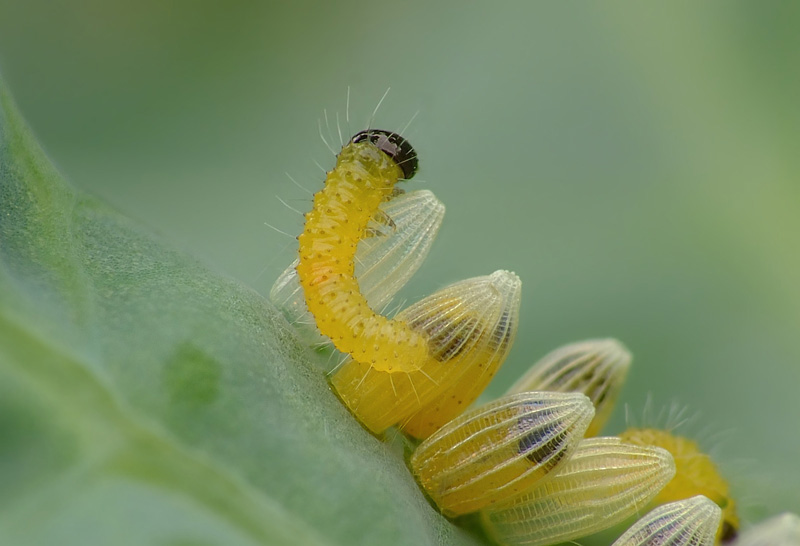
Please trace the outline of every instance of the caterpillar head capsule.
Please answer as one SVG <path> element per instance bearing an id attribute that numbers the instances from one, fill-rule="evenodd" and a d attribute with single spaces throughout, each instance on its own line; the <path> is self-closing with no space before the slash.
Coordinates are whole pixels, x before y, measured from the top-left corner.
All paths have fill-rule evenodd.
<path id="1" fill-rule="evenodd" d="M 371 309 L 381 309 L 388 305 L 398 290 L 403 287 L 423 263 L 435 239 L 444 217 L 445 206 L 427 189 L 400 194 L 380 205 L 379 210 L 383 217 L 390 219 L 391 225 L 379 230 L 380 235 L 359 240 L 355 258 L 355 275 L 362 291 Z M 329 342 L 318 330 L 313 316 L 308 310 L 296 269 L 299 260 L 295 260 L 276 280 L 270 292 L 270 300 L 282 310 L 286 317 L 295 327 L 302 339 L 309 345 L 322 345 Z"/>
<path id="2" fill-rule="evenodd" d="M 657 507 L 636 522 L 611 545 L 613 546 L 714 546 L 716 532 L 721 522 L 721 510 L 717 505 L 702 495 L 670 503 Z"/>
<path id="3" fill-rule="evenodd" d="M 463 414 L 445 425 L 417 447 L 410 461 L 412 470 L 421 485 L 446 516 L 456 516 L 475 511 L 507 499 L 543 481 L 565 463 L 578 445 L 594 413 L 593 405 L 584 395 L 577 393 L 528 392 L 506 396 Z"/>
<path id="4" fill-rule="evenodd" d="M 710 457 L 702 451 L 696 442 L 687 438 L 674 435 L 666 430 L 630 428 L 619 435 L 624 441 L 643 446 L 658 446 L 673 454 L 677 471 L 675 476 L 655 498 L 654 502 L 660 504 L 688 498 L 697 495 L 704 495 L 719 506 L 722 511 L 722 523 L 717 534 L 717 539 L 726 543 L 736 537 L 740 524 L 734 500 L 731 496 L 729 486 Z"/>
<path id="5" fill-rule="evenodd" d="M 416 152 L 409 142 L 398 134 L 390 131 L 377 129 L 370 129 L 356 133 L 351 139 L 351 143 L 369 142 L 382 152 L 389 156 L 403 171 L 403 178 L 407 180 L 412 178 L 418 169 L 418 158 Z"/>
<path id="6" fill-rule="evenodd" d="M 630 444 L 613 437 L 583 439 L 571 458 L 547 481 L 502 504 L 482 511 L 482 519 L 487 532 L 498 542 L 505 545 L 543 546 L 572 540 L 603 530 L 624 520 L 650 501 L 675 473 L 675 466 L 671 455 L 664 449 Z"/>
<path id="7" fill-rule="evenodd" d="M 409 358 L 403 350 L 404 342 L 396 337 L 404 334 L 387 327 L 374 335 L 386 342 L 400 347 L 394 355 L 397 365 L 389 369 L 380 369 L 350 357 L 333 374 L 331 382 L 338 395 L 364 425 L 374 432 L 380 432 L 397 423 L 408 433 L 417 437 L 425 437 L 465 409 L 480 393 L 508 354 L 517 328 L 521 283 L 515 274 L 505 271 L 498 271 L 490 275 L 461 281 L 438 291 L 400 312 L 394 320 L 425 340 L 428 355 L 415 369 L 404 368 L 405 359 Z"/>
<path id="8" fill-rule="evenodd" d="M 614 339 L 597 339 L 568 344 L 553 351 L 534 364 L 527 373 L 509 389 L 509 393 L 532 391 L 580 392 L 588 396 L 595 406 L 595 417 L 586 433 L 587 437 L 596 436 L 602 429 L 610 416 L 631 364 L 631 354 L 622 343 Z"/>

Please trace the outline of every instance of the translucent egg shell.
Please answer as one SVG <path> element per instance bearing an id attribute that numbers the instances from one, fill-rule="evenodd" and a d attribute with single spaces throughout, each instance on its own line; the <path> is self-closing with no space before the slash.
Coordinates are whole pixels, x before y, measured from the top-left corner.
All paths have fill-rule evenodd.
<path id="1" fill-rule="evenodd" d="M 382 309 L 388 305 L 399 289 L 403 287 L 423 263 L 435 239 L 444 217 L 445 207 L 430 190 L 419 190 L 398 195 L 380 205 L 378 220 L 371 229 L 372 236 L 362 239 L 358 244 L 355 258 L 355 273 L 362 291 L 372 309 Z M 299 260 L 295 260 L 276 280 L 270 291 L 270 299 L 285 315 L 308 345 L 319 345 L 329 342 L 317 329 L 314 318 L 308 310 L 296 269 Z"/>
<path id="2" fill-rule="evenodd" d="M 544 479 L 565 463 L 580 441 L 594 413 L 591 403 L 584 395 L 577 393 L 528 392 L 504 397 L 465 413 L 447 424 L 417 447 L 410 461 L 413 472 L 426 492 L 446 515 L 455 516 L 478 510 L 516 495 Z"/>
<path id="3" fill-rule="evenodd" d="M 443 290 L 440 297 L 433 296 L 420 305 L 414 305 L 400 313 L 397 318 L 407 321 L 413 328 L 427 333 L 431 350 L 436 361 L 441 363 L 427 374 L 441 385 L 435 397 L 400 425 L 404 432 L 417 438 L 426 438 L 465 410 L 482 393 L 506 358 L 513 345 L 518 328 L 521 297 L 521 280 L 513 272 L 498 270 L 487 277 L 476 279 L 485 293 L 483 297 L 466 282 L 453 284 L 452 295 L 465 291 L 460 303 Z M 456 370 L 447 370 L 449 361 Z"/>
<path id="4" fill-rule="evenodd" d="M 675 473 L 674 463 L 669 452 L 660 448 L 637 446 L 612 437 L 584 439 L 567 463 L 545 482 L 501 505 L 482 511 L 482 520 L 487 531 L 497 542 L 507 545 L 542 546 L 572 540 L 603 530 L 624 520 L 650 501 Z"/>
<path id="5" fill-rule="evenodd" d="M 461 413 L 478 397 L 507 356 L 516 334 L 522 283 L 514 273 L 500 270 L 486 276 L 473 278 L 450 285 L 401 311 L 393 320 L 406 326 L 425 340 L 428 356 L 418 365 L 408 370 L 406 356 L 400 348 L 392 362 L 397 366 L 383 370 L 364 362 L 349 358 L 332 374 L 331 383 L 341 400 L 367 428 L 376 433 L 396 424 L 409 434 L 418 438 L 424 438 Z M 388 328 L 382 335 L 391 343 L 394 333 Z"/>
<path id="6" fill-rule="evenodd" d="M 609 417 L 626 378 L 632 359 L 631 354 L 621 342 L 611 338 L 589 340 L 565 345 L 551 352 L 537 362 L 509 389 L 508 393 L 531 391 L 581 392 L 589 397 L 595 406 L 595 417 L 586 434 L 587 438 L 599 434 Z"/>
<path id="7" fill-rule="evenodd" d="M 721 521 L 721 508 L 704 496 L 699 495 L 685 500 L 670 503 L 657 507 L 640 519 L 615 541 L 611 546 L 714 546 L 716 533 Z"/>
<path id="8" fill-rule="evenodd" d="M 675 476 L 654 499 L 655 503 L 660 504 L 688 498 L 697 495 L 704 495 L 719 506 L 722 510 L 722 524 L 718 533 L 718 540 L 728 541 L 736 536 L 740 524 L 736 509 L 736 505 L 731 495 L 729 485 L 710 456 L 703 452 L 697 443 L 691 439 L 676 435 L 664 430 L 649 428 L 629 428 L 619 436 L 624 440 L 641 446 L 657 446 L 665 449 L 673 455 L 677 471 Z"/>

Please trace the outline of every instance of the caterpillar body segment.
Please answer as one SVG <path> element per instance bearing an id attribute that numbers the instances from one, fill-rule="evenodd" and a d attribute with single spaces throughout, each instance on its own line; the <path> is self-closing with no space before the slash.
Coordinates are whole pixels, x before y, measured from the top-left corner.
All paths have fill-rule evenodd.
<path id="1" fill-rule="evenodd" d="M 522 377 L 509 389 L 508 393 L 531 391 L 581 392 L 589 397 L 595 405 L 595 417 L 586 433 L 588 438 L 599 434 L 610 416 L 617 398 L 621 390 L 630 367 L 632 356 L 622 343 L 614 339 L 595 339 L 569 344 L 556 349 L 534 364 L 526 374 Z"/>
<path id="2" fill-rule="evenodd" d="M 612 437 L 600 437 L 582 440 L 571 458 L 548 480 L 505 503 L 483 510 L 481 514 L 485 529 L 498 543 L 508 545 L 544 546 L 571 540 L 603 530 L 624 520 L 650 501 L 675 473 L 675 466 L 671 456 L 666 450 L 655 447 L 633 445 Z"/>
<path id="3" fill-rule="evenodd" d="M 371 130 L 356 134 L 342 149 L 338 156 L 335 168 L 327 174 L 325 187 L 315 195 L 313 209 L 307 214 L 304 231 L 299 237 L 299 261 L 296 269 L 308 310 L 313 316 L 320 332 L 331 340 L 337 349 L 380 371 L 417 371 L 429 357 L 426 337 L 401 321 L 392 320 L 372 310 L 355 277 L 355 256 L 358 243 L 367 235 L 367 230 L 381 203 L 391 198 L 397 181 L 413 176 L 416 166 L 416 154 L 408 143 L 398 135 L 385 131 Z"/>
<path id="4" fill-rule="evenodd" d="M 507 355 L 516 329 L 520 300 L 521 283 L 515 274 L 505 271 L 497 271 L 490 275 L 463 280 L 440 290 L 398 313 L 393 322 L 404 324 L 424 339 L 428 351 L 427 358 L 414 370 L 402 365 L 402 360 L 410 357 L 401 351 L 397 355 L 400 364 L 387 369 L 382 369 L 358 358 L 358 352 L 348 359 L 332 374 L 331 383 L 338 395 L 360 421 L 372 431 L 378 433 L 396 424 L 417 438 L 425 436 L 419 430 L 406 428 L 409 417 L 422 415 L 437 399 L 441 401 L 432 421 L 441 425 L 466 409 L 488 382 Z M 464 380 L 478 386 L 464 391 L 443 396 Z"/>
<path id="5" fill-rule="evenodd" d="M 720 472 L 712 459 L 702 451 L 696 442 L 687 438 L 674 435 L 665 430 L 645 428 L 630 428 L 619 435 L 625 441 L 643 446 L 658 446 L 670 452 L 674 458 L 677 470 L 675 477 L 668 483 L 654 499 L 654 503 L 661 504 L 684 499 L 697 495 L 703 495 L 718 505 L 722 511 L 722 524 L 717 533 L 717 542 L 727 542 L 736 537 L 740 524 L 735 503 L 731 495 L 729 485 Z"/>
<path id="6" fill-rule="evenodd" d="M 422 264 L 432 245 L 444 217 L 445 207 L 430 190 L 419 190 L 400 194 L 380 204 L 378 209 L 381 226 L 371 227 L 375 217 L 365 231 L 370 235 L 359 242 L 354 260 L 354 271 L 361 291 L 371 309 L 382 309 L 389 303 L 398 290 L 403 287 Z M 295 260 L 278 278 L 271 289 L 270 298 L 284 313 L 292 324 L 296 325 L 304 341 L 311 345 L 321 345 L 329 341 L 319 333 L 313 316 L 308 310 L 296 270 L 299 260 Z"/>
<path id="7" fill-rule="evenodd" d="M 456 516 L 475 511 L 510 498 L 543 481 L 566 463 L 580 441 L 594 413 L 593 405 L 583 394 L 575 393 L 530 392 L 506 396 L 467 412 L 448 423 L 419 445 L 410 459 L 411 469 L 424 489 L 446 516 Z"/>
<path id="8" fill-rule="evenodd" d="M 691 498 L 662 505 L 654 509 L 636 522 L 611 545 L 613 546 L 714 546 L 715 536 L 721 521 L 721 509 L 706 497 L 699 495 Z"/>
<path id="9" fill-rule="evenodd" d="M 411 424 L 410 433 L 419 437 L 430 432 L 465 409 L 486 385 L 508 352 L 516 330 L 520 283 L 516 275 L 502 271 L 486 277 L 458 283 L 414 305 L 391 319 L 373 311 L 355 275 L 355 260 L 358 244 L 366 238 L 381 237 L 388 217 L 379 206 L 396 194 L 395 185 L 399 180 L 413 176 L 416 168 L 416 153 L 401 136 L 386 131 L 370 130 L 356 134 L 340 151 L 335 168 L 327 176 L 324 189 L 315 195 L 313 209 L 306 216 L 305 228 L 299 239 L 299 259 L 296 269 L 307 308 L 321 334 L 330 338 L 336 348 L 350 356 L 332 375 L 331 383 L 339 396 L 369 430 L 380 432 L 388 427 L 428 413 L 436 414 L 421 425 Z M 444 394 L 451 395 L 445 403 L 426 408 Z"/>

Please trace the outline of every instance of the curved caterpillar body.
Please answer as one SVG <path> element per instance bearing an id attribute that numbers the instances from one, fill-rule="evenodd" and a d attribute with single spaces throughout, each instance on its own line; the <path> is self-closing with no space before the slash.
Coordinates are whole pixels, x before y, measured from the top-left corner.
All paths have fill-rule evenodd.
<path id="1" fill-rule="evenodd" d="M 418 190 L 398 195 L 380 205 L 377 217 L 391 219 L 391 224 L 382 226 L 374 222 L 366 230 L 375 232 L 375 236 L 365 238 L 359 242 L 355 259 L 355 275 L 362 293 L 372 309 L 382 309 L 389 303 L 396 293 L 420 267 L 428 253 L 444 218 L 445 207 L 430 190 Z M 309 345 L 327 345 L 331 341 L 321 335 L 305 302 L 305 296 L 296 271 L 299 260 L 296 259 L 276 280 L 270 292 L 270 298 L 283 312 L 287 318 L 296 328 L 302 340 Z"/>
<path id="2" fill-rule="evenodd" d="M 407 325 L 390 319 L 374 312 L 361 292 L 354 274 L 354 258 L 358 242 L 364 237 L 370 221 L 376 214 L 380 203 L 390 198 L 397 182 L 412 177 L 417 165 L 416 154 L 408 143 L 398 135 L 384 131 L 372 130 L 356 134 L 338 155 L 336 167 L 328 173 L 324 189 L 315 195 L 313 210 L 307 213 L 304 231 L 299 237 L 299 260 L 297 271 L 308 309 L 312 314 L 321 333 L 330 338 L 336 348 L 382 371 L 411 371 L 419 368 L 428 356 L 427 344 L 424 336 L 414 331 Z"/>
<path id="3" fill-rule="evenodd" d="M 305 229 L 299 238 L 299 259 L 296 269 L 306 304 L 320 332 L 331 340 L 336 348 L 350 357 L 330 378 L 338 395 L 364 425 L 377 434 L 398 422 L 411 436 L 424 437 L 463 411 L 479 395 L 509 351 L 516 329 L 521 285 L 515 274 L 499 270 L 492 275 L 458 283 L 435 294 L 390 319 L 373 311 L 355 276 L 355 257 L 358 243 L 368 236 L 371 222 L 388 222 L 378 207 L 395 195 L 395 183 L 413 176 L 418 162 L 410 144 L 398 135 L 378 129 L 357 133 L 340 151 L 335 167 L 327 176 L 324 189 L 314 196 L 314 209 L 306 215 Z"/>
<path id="4" fill-rule="evenodd" d="M 515 274 L 501 270 L 486 276 L 464 280 L 444 288 L 401 311 L 393 322 L 402 323 L 425 337 L 428 356 L 419 368 L 412 371 L 380 369 L 356 358 L 357 354 L 343 363 L 331 378 L 331 383 L 343 401 L 366 427 L 377 433 L 397 423 L 410 436 L 425 438 L 466 409 L 487 385 L 509 352 L 517 329 L 521 287 L 520 280 Z"/>
<path id="5" fill-rule="evenodd" d="M 681 500 L 697 495 L 704 495 L 722 509 L 722 523 L 717 533 L 717 541 L 728 542 L 736 537 L 740 524 L 734 501 L 730 494 L 729 486 L 710 457 L 701 450 L 697 443 L 684 437 L 676 436 L 665 430 L 631 428 L 619 435 L 623 440 L 641 446 L 656 446 L 667 450 L 674 458 L 677 471 L 675 476 L 654 499 L 654 503 L 659 504 Z"/>

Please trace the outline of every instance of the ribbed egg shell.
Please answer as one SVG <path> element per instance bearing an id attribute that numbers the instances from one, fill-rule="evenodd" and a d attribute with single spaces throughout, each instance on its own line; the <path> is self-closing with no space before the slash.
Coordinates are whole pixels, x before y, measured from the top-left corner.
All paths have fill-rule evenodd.
<path id="1" fill-rule="evenodd" d="M 507 499 L 542 481 L 565 463 L 580 441 L 594 413 L 591 402 L 583 394 L 573 393 L 530 392 L 506 396 L 467 412 L 445 425 L 418 447 L 411 458 L 411 467 L 419 482 L 428 494 L 446 515 L 454 516 L 478 510 Z"/>
<path id="2" fill-rule="evenodd" d="M 370 236 L 359 241 L 355 259 L 355 272 L 359 285 L 371 308 L 380 311 L 389 304 L 394 296 L 408 281 L 423 263 L 435 239 L 444 217 L 445 207 L 430 190 L 418 190 L 398 195 L 380 205 L 378 216 L 369 229 Z M 308 310 L 296 270 L 299 260 L 295 260 L 276 280 L 270 291 L 270 299 L 296 328 L 302 339 L 309 345 L 322 344 L 330 341 L 319 333 L 314 318 Z"/>
<path id="3" fill-rule="evenodd" d="M 499 270 L 489 275 L 455 283 L 399 313 L 396 318 L 407 322 L 413 329 L 427 334 L 431 351 L 439 365 L 433 365 L 425 370 L 431 380 L 438 383 L 436 396 L 400 424 L 405 433 L 418 438 L 426 438 L 465 410 L 482 393 L 506 358 L 513 345 L 518 328 L 522 286 L 519 277 L 511 271 Z"/>
<path id="4" fill-rule="evenodd" d="M 588 340 L 569 344 L 554 350 L 535 363 L 507 392 L 511 393 L 533 391 L 581 392 L 589 397 L 595 406 L 595 417 L 586 434 L 590 437 L 599 434 L 609 417 L 629 370 L 632 358 L 626 347 L 618 340 L 609 338 Z"/>
<path id="5" fill-rule="evenodd" d="M 482 511 L 482 519 L 488 533 L 501 544 L 512 545 L 542 546 L 571 540 L 603 530 L 622 521 L 647 504 L 674 475 L 675 465 L 669 452 L 660 448 L 631 445 L 613 437 L 584 439 L 566 464 L 542 485 L 534 487 L 504 504 Z"/>
<path id="6" fill-rule="evenodd" d="M 350 357 L 332 374 L 331 383 L 342 400 L 365 426 L 374 432 L 380 432 L 397 423 L 408 434 L 423 439 L 463 411 L 477 398 L 507 356 L 516 333 L 522 284 L 514 273 L 500 270 L 489 275 L 460 281 L 442 289 L 400 312 L 391 323 L 401 323 L 426 340 L 427 356 L 417 369 L 405 369 L 407 355 L 399 351 L 395 356 L 397 366 L 391 370 L 383 370 Z M 382 332 L 384 340 L 397 342 L 392 331 Z"/>
<path id="7" fill-rule="evenodd" d="M 714 546 L 715 537 L 721 521 L 722 511 L 716 504 L 704 496 L 700 495 L 687 499 L 670 503 L 657 507 L 633 524 L 612 546 Z"/>

